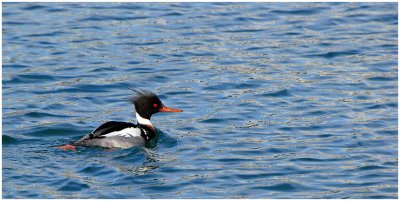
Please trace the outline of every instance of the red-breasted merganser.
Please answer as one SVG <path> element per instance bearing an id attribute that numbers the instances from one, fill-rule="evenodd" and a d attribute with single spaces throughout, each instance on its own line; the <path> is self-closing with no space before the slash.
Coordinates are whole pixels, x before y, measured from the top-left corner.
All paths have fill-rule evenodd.
<path id="1" fill-rule="evenodd" d="M 131 100 L 135 107 L 136 113 L 137 124 L 122 122 L 110 121 L 103 124 L 99 127 L 79 140 L 71 144 L 57 147 L 64 150 L 75 150 L 77 146 L 96 146 L 110 148 L 128 148 L 134 146 L 143 146 L 155 137 L 156 132 L 155 128 L 150 121 L 152 115 L 159 112 L 183 112 L 179 109 L 169 108 L 165 106 L 157 96 L 157 95 L 149 91 L 143 90 L 134 90 L 137 94 Z"/>

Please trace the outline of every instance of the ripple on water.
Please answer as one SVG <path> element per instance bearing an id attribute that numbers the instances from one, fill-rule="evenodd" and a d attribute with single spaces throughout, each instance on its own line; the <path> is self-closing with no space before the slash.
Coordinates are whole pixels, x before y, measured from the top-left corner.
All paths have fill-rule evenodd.
<path id="1" fill-rule="evenodd" d="M 250 188 L 252 189 L 259 189 L 264 190 L 279 191 L 288 192 L 297 191 L 301 189 L 301 190 L 305 190 L 304 186 L 298 184 L 288 183 L 280 183 L 280 184 L 265 186 L 258 186 Z"/>
<path id="2" fill-rule="evenodd" d="M 90 186 L 77 180 L 73 179 L 66 179 L 57 190 L 61 191 L 65 191 L 72 192 L 77 191 L 75 192 L 84 191 L 86 189 L 90 189 Z"/>
<path id="3" fill-rule="evenodd" d="M 398 148 L 397 39 L 398 3 L 216 3 L 3 3 L 3 10 L 3 198 L 227 198 L 397 198 Z M 166 105 L 184 109 L 182 113 L 156 113 L 152 119 L 158 128 L 158 138 L 145 147 L 126 149 L 79 148 L 75 151 L 63 151 L 55 147 L 78 139 L 100 124 L 110 120 L 135 122 L 133 107 L 128 100 L 134 93 L 127 88 L 142 88 L 156 92 Z"/>
<path id="4" fill-rule="evenodd" d="M 398 79 L 398 77 L 389 77 L 375 76 L 377 77 L 371 77 L 367 79 L 370 81 L 397 81 Z"/>
<path id="5" fill-rule="evenodd" d="M 262 94 L 262 96 L 267 97 L 285 97 L 292 96 L 292 95 L 287 89 L 283 89 L 285 90 L 282 90 L 274 92 L 266 93 Z"/>
<path id="6" fill-rule="evenodd" d="M 2 138 L 2 144 L 5 145 L 17 144 L 18 143 L 18 139 L 7 135 L 5 135 L 3 133 Z"/>

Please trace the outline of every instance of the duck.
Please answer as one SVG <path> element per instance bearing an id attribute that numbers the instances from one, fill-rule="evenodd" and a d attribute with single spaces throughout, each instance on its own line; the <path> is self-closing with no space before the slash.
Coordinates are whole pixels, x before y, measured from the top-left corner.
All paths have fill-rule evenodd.
<path id="1" fill-rule="evenodd" d="M 137 94 L 129 100 L 134 104 L 137 123 L 114 121 L 109 121 L 101 125 L 75 142 L 65 145 L 57 147 L 65 151 L 72 150 L 76 151 L 76 146 L 91 147 L 118 148 L 128 148 L 136 146 L 144 146 L 156 137 L 156 129 L 150 120 L 153 114 L 160 112 L 183 112 L 183 110 L 174 108 L 166 107 L 155 93 L 147 90 L 139 89 L 138 90 L 132 89 Z"/>

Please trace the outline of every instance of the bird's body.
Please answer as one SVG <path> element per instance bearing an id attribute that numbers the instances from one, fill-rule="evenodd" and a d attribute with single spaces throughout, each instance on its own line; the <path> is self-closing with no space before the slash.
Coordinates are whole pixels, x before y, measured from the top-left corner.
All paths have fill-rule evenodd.
<path id="1" fill-rule="evenodd" d="M 146 143 L 146 141 L 149 141 L 154 138 L 155 132 L 147 127 L 136 124 L 123 122 L 108 121 L 110 122 L 105 123 L 98 128 L 92 132 L 86 135 L 79 140 L 72 144 L 78 146 L 96 146 L 112 148 L 128 148 L 134 146 L 144 146 Z"/>
<path id="2" fill-rule="evenodd" d="M 65 150 L 75 150 L 75 146 L 96 146 L 110 148 L 127 148 L 135 146 L 143 146 L 155 138 L 156 131 L 150 120 L 152 114 L 159 112 L 182 112 L 182 110 L 165 107 L 156 95 L 152 92 L 140 90 L 135 92 L 138 94 L 132 100 L 135 106 L 136 112 L 136 116 L 138 123 L 136 124 L 125 122 L 110 121 L 103 124 L 93 131 L 75 142 L 64 146 L 58 147 Z"/>

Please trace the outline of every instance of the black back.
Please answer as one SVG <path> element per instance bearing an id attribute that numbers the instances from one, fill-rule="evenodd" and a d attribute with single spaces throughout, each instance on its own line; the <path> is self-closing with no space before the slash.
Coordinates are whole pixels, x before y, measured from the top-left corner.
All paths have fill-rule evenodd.
<path id="1" fill-rule="evenodd" d="M 103 124 L 91 133 L 91 138 L 101 138 L 103 134 L 104 135 L 113 132 L 122 130 L 126 128 L 133 127 L 135 128 L 138 127 L 136 124 L 124 122 L 123 122 L 110 121 Z"/>
<path id="2" fill-rule="evenodd" d="M 155 131 L 147 126 L 138 124 L 138 125 L 130 123 L 124 122 L 123 122 L 110 121 L 103 124 L 95 130 L 92 132 L 86 135 L 79 140 L 71 144 L 79 146 L 80 145 L 81 145 L 85 146 L 90 140 L 99 139 L 105 138 L 105 135 L 109 133 L 118 131 L 131 127 L 140 129 L 141 135 L 146 141 L 150 141 L 150 140 L 155 138 Z"/>

